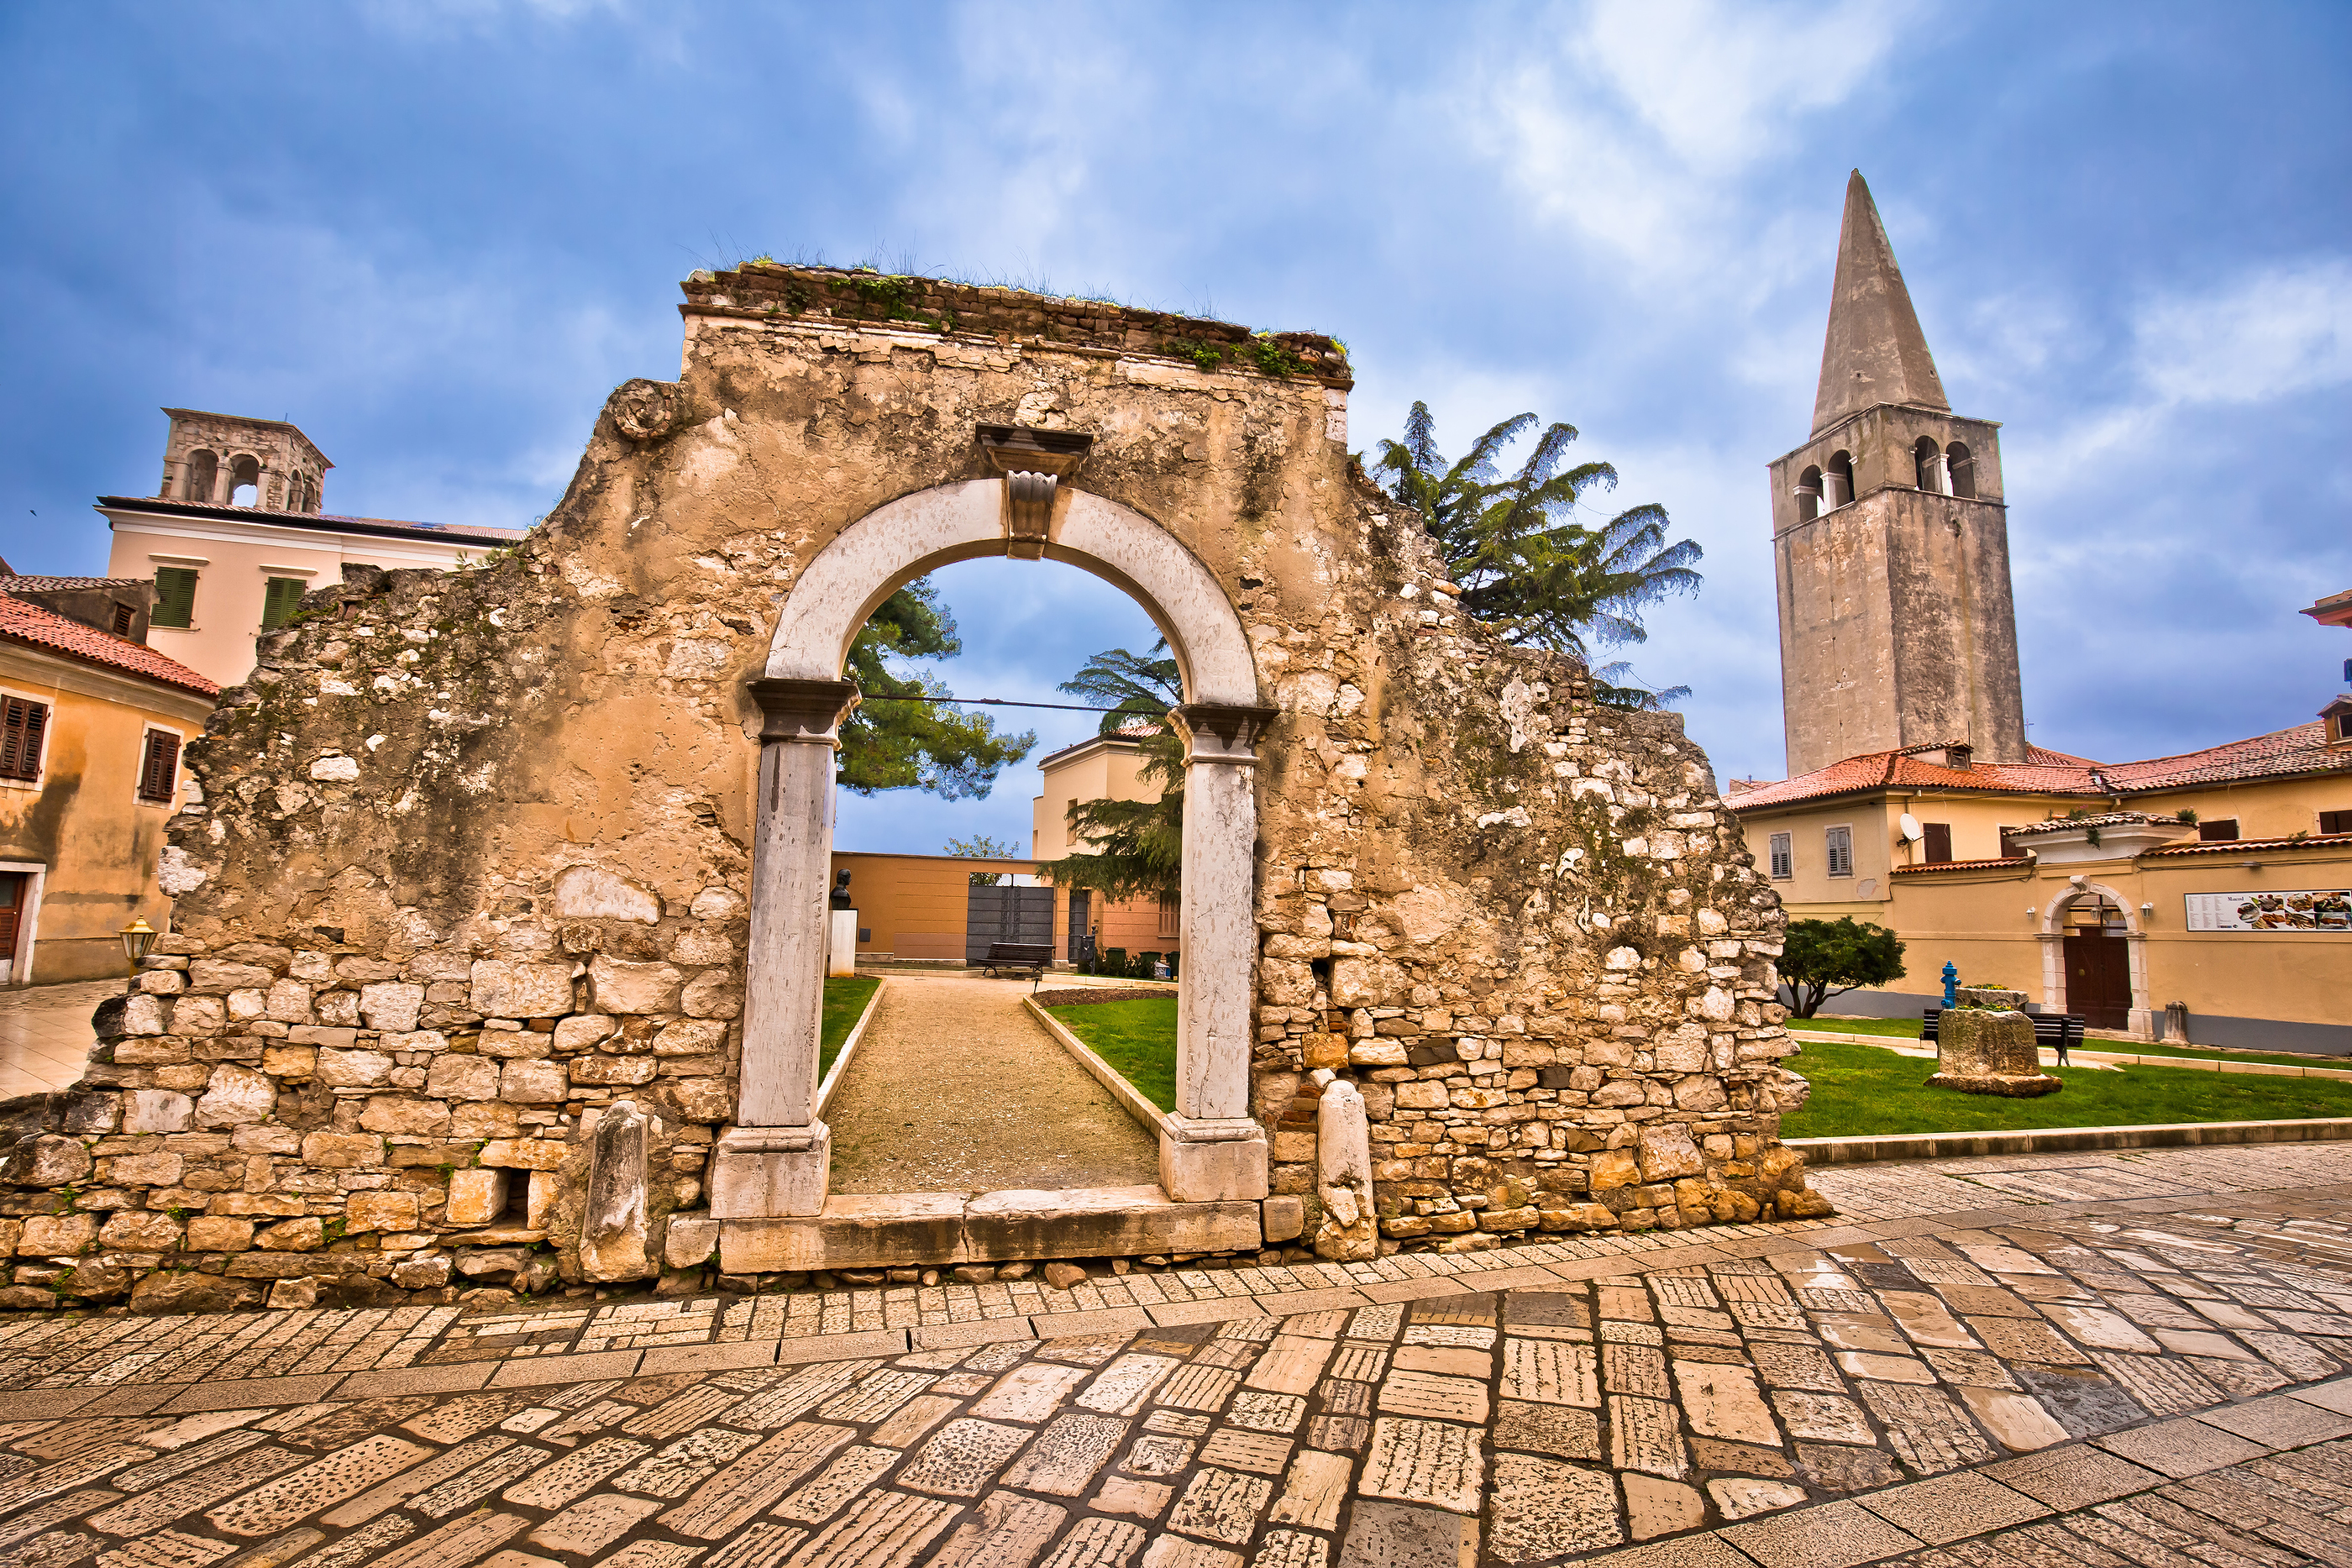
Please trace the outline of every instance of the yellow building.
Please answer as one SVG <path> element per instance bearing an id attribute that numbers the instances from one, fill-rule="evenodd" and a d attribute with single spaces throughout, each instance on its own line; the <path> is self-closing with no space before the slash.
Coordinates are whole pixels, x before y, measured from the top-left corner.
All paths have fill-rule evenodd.
<path id="1" fill-rule="evenodd" d="M 1139 741 L 1123 737 L 1097 735 L 1052 754 L 1041 761 L 1042 789 L 1033 801 L 1033 857 L 1041 862 L 1087 851 L 1091 847 L 1070 837 L 1067 812 L 1072 804 L 1098 800 L 1157 801 L 1160 792 L 1159 783 L 1141 775 L 1146 758 Z M 1108 903 L 1087 889 L 1057 889 L 1055 930 L 1066 954 L 1070 933 L 1091 934 L 1097 951 L 1117 946 L 1131 954 L 1152 951 L 1176 952 L 1180 947 L 1180 900 L 1172 896 L 1142 896 Z"/>
<path id="2" fill-rule="evenodd" d="M 171 901 L 159 890 L 157 873 L 165 822 L 180 806 L 184 789 L 183 748 L 200 732 L 220 690 L 215 682 L 142 643 L 152 584 L 138 580 L 0 576 L 0 985 L 97 978 L 124 972 L 119 931 L 138 916 L 160 931 L 167 927 Z"/>
<path id="3" fill-rule="evenodd" d="M 103 497 L 96 506 L 112 530 L 109 571 L 120 579 L 152 580 L 157 589 L 151 641 L 158 650 L 225 686 L 240 683 L 254 666 L 254 635 L 290 615 L 304 592 L 341 581 L 346 565 L 444 570 L 465 566 L 523 538 L 526 529 L 467 528 L 325 514 L 320 510 L 324 469 L 332 466 L 291 423 L 167 408 L 171 419 L 162 486 L 154 497 Z"/>
<path id="4" fill-rule="evenodd" d="M 1966 747 L 1927 747 L 1859 756 L 1776 784 L 1733 784 L 1727 797 L 1754 856 L 1794 919 L 1856 918 L 1893 929 L 1906 943 L 1906 977 L 1894 988 L 1847 993 L 1832 1005 L 1840 1011 L 1895 1016 L 1938 1002 L 1942 965 L 1955 963 L 1964 981 L 2021 988 L 2044 1010 L 2081 1014 L 2090 1027 L 2160 1039 L 2171 1004 L 2185 1004 L 2188 1037 L 2197 1043 L 2352 1054 L 2352 737 L 2335 721 L 2340 697 L 2323 720 L 2179 757 L 2111 765 L 2032 747 L 2025 763 L 1976 762 Z"/>

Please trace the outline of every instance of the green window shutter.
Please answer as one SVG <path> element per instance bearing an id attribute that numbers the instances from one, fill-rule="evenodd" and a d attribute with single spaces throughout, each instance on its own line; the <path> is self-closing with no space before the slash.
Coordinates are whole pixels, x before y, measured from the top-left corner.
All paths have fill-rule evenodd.
<path id="1" fill-rule="evenodd" d="M 151 618 L 151 625 L 171 628 L 190 628 L 193 624 L 193 608 L 199 573 L 191 568 L 158 568 L 155 576 L 157 601 Z"/>
<path id="2" fill-rule="evenodd" d="M 274 628 L 282 624 L 295 613 L 307 586 L 300 579 L 272 578 L 268 580 L 262 622 L 263 629 Z"/>

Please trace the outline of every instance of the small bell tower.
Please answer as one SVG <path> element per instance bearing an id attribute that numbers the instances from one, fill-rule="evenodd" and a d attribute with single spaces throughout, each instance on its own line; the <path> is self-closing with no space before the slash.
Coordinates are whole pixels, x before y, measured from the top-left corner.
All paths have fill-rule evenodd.
<path id="1" fill-rule="evenodd" d="M 165 408 L 171 420 L 162 486 L 156 498 L 215 506 L 249 506 L 258 509 L 318 514 L 322 507 L 323 472 L 333 466 L 299 428 L 289 423 L 185 409 Z"/>
<path id="2" fill-rule="evenodd" d="M 1792 778 L 1854 755 L 1947 742 L 1966 743 L 1982 760 L 2023 761 L 2026 747 L 1997 423 L 1953 414 L 1875 205 L 1858 169 L 1849 182 L 1811 436 L 1769 466 L 1788 769 Z"/>

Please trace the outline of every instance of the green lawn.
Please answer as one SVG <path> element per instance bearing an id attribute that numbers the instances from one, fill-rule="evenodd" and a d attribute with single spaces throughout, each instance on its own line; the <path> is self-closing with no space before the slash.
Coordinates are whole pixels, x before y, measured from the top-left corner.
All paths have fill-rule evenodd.
<path id="1" fill-rule="evenodd" d="M 881 982 L 877 977 L 828 977 L 824 982 L 819 1072 L 820 1083 Z"/>
<path id="2" fill-rule="evenodd" d="M 1048 1010 L 1150 1102 L 1164 1112 L 1174 1112 L 1177 1019 L 1177 999 L 1173 997 L 1053 1007 Z"/>
<path id="3" fill-rule="evenodd" d="M 2263 1062 L 2299 1066 L 2352 1069 L 2352 1059 L 2301 1054 L 2258 1052 L 2090 1039 L 2075 1049 L 2124 1054 L 2167 1055 L 2209 1061 Z M 1818 1018 L 1808 1019 L 1790 1017 L 1786 1023 L 1790 1030 L 1918 1040 L 1923 1026 L 1919 1019 Z"/>
<path id="4" fill-rule="evenodd" d="M 2056 1093 L 2028 1100 L 1971 1094 L 1926 1085 L 1934 1063 L 1868 1044 L 1810 1041 L 1784 1064 L 1811 1081 L 1813 1092 L 1806 1106 L 1782 1122 L 1786 1137 L 1852 1136 L 1892 1134 L 2352 1116 L 2352 1082 L 2295 1079 L 2148 1067 L 2052 1070 L 2067 1086 Z"/>

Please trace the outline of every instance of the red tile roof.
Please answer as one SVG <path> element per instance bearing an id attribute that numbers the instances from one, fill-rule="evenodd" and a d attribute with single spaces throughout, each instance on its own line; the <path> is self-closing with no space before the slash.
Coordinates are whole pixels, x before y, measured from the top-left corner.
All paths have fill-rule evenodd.
<path id="1" fill-rule="evenodd" d="M 1816 771 L 1727 798 L 1736 813 L 1879 789 L 1953 790 L 2000 794 L 2128 795 L 2195 785 L 2335 771 L 2352 773 L 2352 753 L 2328 750 L 2322 723 L 2316 721 L 2188 754 L 2121 764 L 2102 764 L 2033 747 L 2023 763 L 1979 762 L 1968 769 L 1950 768 L 1903 751 L 1863 754 Z"/>
<path id="2" fill-rule="evenodd" d="M 0 593 L 58 591 L 122 588 L 139 588 L 151 586 L 149 580 L 43 576 L 18 574 L 0 575 Z"/>
<path id="3" fill-rule="evenodd" d="M 2276 838 L 2254 840 L 2231 840 L 2187 842 L 2145 852 L 2142 857 L 2200 855 L 2235 855 L 2253 851 L 2271 852 L 2315 848 L 2335 849 L 2352 849 L 2352 834 L 2315 834 L 2296 838 Z"/>
<path id="4" fill-rule="evenodd" d="M 89 627 L 9 594 L 0 592 L 0 641 L 17 643 L 216 698 L 221 686 L 199 673 L 144 645 Z"/>
<path id="5" fill-rule="evenodd" d="M 1946 873 L 2020 868 L 2033 863 L 2029 856 L 1998 858 L 1934 862 L 1895 867 L 1890 874 L 1896 876 L 1934 874 Z"/>

